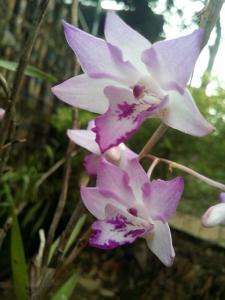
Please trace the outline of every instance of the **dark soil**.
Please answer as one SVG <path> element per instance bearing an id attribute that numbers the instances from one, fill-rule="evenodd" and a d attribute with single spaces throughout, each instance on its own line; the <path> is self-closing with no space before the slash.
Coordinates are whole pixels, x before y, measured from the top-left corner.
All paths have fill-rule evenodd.
<path id="1" fill-rule="evenodd" d="M 157 258 L 148 251 L 144 241 L 140 240 L 133 245 L 129 246 L 125 246 L 115 250 L 107 252 L 95 249 L 87 248 L 83 254 L 81 263 L 82 269 L 78 286 L 72 298 L 70 299 L 85 300 L 104 300 L 108 299 L 121 300 L 180 300 L 197 299 L 212 300 L 225 299 L 225 250 L 195 239 L 179 232 L 173 232 L 173 241 L 176 253 L 176 258 L 174 264 L 171 268 L 164 267 Z"/>

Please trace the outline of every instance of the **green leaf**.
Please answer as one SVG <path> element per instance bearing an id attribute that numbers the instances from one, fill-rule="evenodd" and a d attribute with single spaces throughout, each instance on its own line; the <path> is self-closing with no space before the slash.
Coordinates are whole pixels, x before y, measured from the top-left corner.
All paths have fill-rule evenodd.
<path id="1" fill-rule="evenodd" d="M 30 77 L 41 79 L 47 81 L 51 83 L 55 83 L 57 80 L 58 79 L 54 76 L 39 69 L 33 66 L 29 65 L 28 65 L 25 70 L 25 75 L 29 76 Z M 11 61 L 5 60 L 1 60 L 0 58 L 0 67 L 12 71 L 16 71 L 18 64 L 19 63 Z"/>
<path id="2" fill-rule="evenodd" d="M 63 255 L 65 255 L 69 249 L 72 244 L 73 244 L 80 232 L 86 220 L 87 215 L 85 214 L 83 214 L 78 220 L 69 238 L 65 247 L 65 249 Z M 49 253 L 48 262 L 50 262 L 59 244 L 59 239 L 60 238 L 56 239 L 52 245 L 51 245 Z"/>
<path id="3" fill-rule="evenodd" d="M 87 215 L 85 214 L 83 214 L 79 219 L 76 224 L 69 238 L 64 251 L 64 255 L 66 254 L 72 244 L 73 244 L 81 230 L 86 220 Z"/>
<path id="4" fill-rule="evenodd" d="M 77 284 L 79 277 L 78 273 L 76 273 L 72 275 L 60 288 L 52 297 L 51 300 L 68 300 L 71 296 Z"/>
<path id="5" fill-rule="evenodd" d="M 52 244 L 49 251 L 48 262 L 49 264 L 59 244 L 59 240 L 61 240 L 59 238 L 55 240 Z"/>
<path id="6" fill-rule="evenodd" d="M 14 289 L 17 300 L 27 300 L 28 298 L 28 290 L 29 282 L 26 263 L 23 244 L 22 240 L 21 233 L 17 217 L 13 212 L 13 218 L 11 234 L 11 263 Z"/>

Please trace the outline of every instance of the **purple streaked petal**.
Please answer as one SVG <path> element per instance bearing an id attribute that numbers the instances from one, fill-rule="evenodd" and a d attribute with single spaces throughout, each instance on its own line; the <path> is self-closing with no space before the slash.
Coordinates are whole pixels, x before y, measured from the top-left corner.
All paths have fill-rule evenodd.
<path id="1" fill-rule="evenodd" d="M 81 197 L 86 208 L 98 219 L 102 220 L 106 218 L 105 211 L 105 206 L 109 204 L 113 205 L 123 211 L 123 210 L 126 211 L 126 208 L 122 206 L 122 205 L 118 200 L 117 195 L 116 195 L 111 191 L 100 190 L 98 187 L 81 187 L 80 191 L 81 195 Z"/>
<path id="2" fill-rule="evenodd" d="M 127 218 L 127 220 L 138 228 L 145 226 L 146 230 L 146 234 L 148 232 L 153 231 L 154 227 L 153 222 L 152 222 L 148 219 L 143 218 L 142 207 L 138 207 L 136 204 L 135 207 L 129 206 L 124 209 L 124 206 L 119 207 L 118 205 L 110 204 L 110 203 L 105 206 L 105 211 L 106 219 L 110 219 L 115 218 L 119 215 L 123 215 L 123 217 Z"/>
<path id="3" fill-rule="evenodd" d="M 150 184 L 150 188 L 147 193 L 144 194 L 145 203 L 149 211 L 150 216 L 154 220 L 160 220 L 166 223 L 169 219 L 175 212 L 180 199 L 183 192 L 184 186 L 183 177 L 176 177 L 175 179 L 167 181 L 161 180 L 153 180 Z"/>
<path id="4" fill-rule="evenodd" d="M 88 154 L 90 155 L 86 155 L 84 161 L 84 165 L 86 172 L 89 176 L 96 175 L 97 173 L 97 169 L 98 171 L 99 164 L 101 160 L 100 156 L 95 154 Z"/>
<path id="5" fill-rule="evenodd" d="M 128 139 L 136 132 L 141 124 L 134 122 L 130 119 L 126 119 L 122 121 L 115 117 L 111 114 L 111 111 L 107 112 L 109 113 L 103 115 L 103 116 L 96 118 L 95 124 L 96 124 L 95 130 L 96 136 L 96 142 L 98 143 L 102 153 L 103 153 L 112 147 L 115 146 Z"/>
<path id="6" fill-rule="evenodd" d="M 163 89 L 167 90 L 177 88 L 182 92 L 184 89 L 194 69 L 195 64 L 198 57 L 200 53 L 201 49 L 203 34 L 203 29 L 199 29 L 188 35 L 175 39 L 162 41 L 155 43 L 152 47 L 147 50 L 143 52 L 142 57 L 143 62 L 145 63 L 151 75 L 159 82 Z"/>
<path id="7" fill-rule="evenodd" d="M 97 174 L 97 181 L 96 183 L 97 187 L 101 190 L 110 191 L 117 195 L 117 198 L 120 200 L 121 204 L 125 205 L 127 207 L 131 207 L 135 202 L 134 196 L 132 191 L 129 185 L 129 179 L 128 174 L 118 167 L 106 161 L 102 160 L 99 166 Z"/>
<path id="8" fill-rule="evenodd" d="M 149 229 L 142 226 L 138 226 L 132 223 L 133 222 L 122 215 L 117 215 L 110 219 L 99 221 L 94 222 L 92 226 L 93 231 L 94 231 L 89 240 L 90 246 L 106 250 L 112 249 L 125 244 L 134 242 L 136 238 L 141 237 L 147 233 Z"/>
<path id="9" fill-rule="evenodd" d="M 208 227 L 213 227 L 219 225 L 225 225 L 225 203 L 221 203 L 210 207 L 204 214 L 202 218 L 202 222 L 203 226 Z"/>
<path id="10" fill-rule="evenodd" d="M 207 121 L 200 112 L 197 107 L 189 91 L 188 92 L 187 88 L 182 96 L 178 91 L 170 91 L 168 94 L 169 100 L 168 107 L 162 110 L 161 118 L 164 123 L 173 128 L 194 136 L 204 136 L 210 133 L 214 130 L 214 127 L 209 123 Z"/>
<path id="11" fill-rule="evenodd" d="M 104 94 L 104 86 L 111 85 L 113 81 L 106 79 L 95 79 L 91 78 L 84 74 L 80 75 L 67 80 L 60 84 L 53 87 L 52 90 L 53 94 L 66 103 L 75 107 L 87 110 L 93 112 L 102 114 L 107 110 L 108 106 L 108 100 Z"/>
<path id="12" fill-rule="evenodd" d="M 146 237 L 147 244 L 150 249 L 159 259 L 164 265 L 168 267 L 172 265 L 175 257 L 175 254 L 174 249 L 172 243 L 172 239 L 170 229 L 168 223 L 165 223 L 165 224 L 160 221 L 155 221 L 154 224 L 154 232 L 146 235 L 145 239 Z"/>
<path id="13" fill-rule="evenodd" d="M 64 30 L 67 41 L 69 45 L 78 57 L 83 71 L 91 77 L 104 78 L 110 78 L 115 80 L 121 82 L 128 84 L 133 84 L 137 79 L 139 75 L 135 68 L 128 62 L 123 61 L 122 54 L 120 50 L 114 46 L 109 44 L 102 39 L 98 38 L 79 29 L 65 22 L 64 23 Z"/>
<path id="14" fill-rule="evenodd" d="M 100 150 L 98 145 L 95 140 L 96 136 L 93 131 L 89 130 L 79 130 L 74 129 L 70 130 L 67 130 L 67 134 L 70 139 L 75 143 L 80 146 L 86 149 L 95 154 L 100 154 Z"/>
<path id="15" fill-rule="evenodd" d="M 112 86 L 105 87 L 105 93 L 109 99 L 110 105 L 108 111 L 104 114 L 96 118 L 95 123 L 96 127 L 92 130 L 96 133 L 96 140 L 99 145 L 102 152 L 104 152 L 110 148 L 117 145 L 122 142 L 126 140 L 134 134 L 138 129 L 146 118 L 155 114 L 159 109 L 164 102 L 162 100 L 160 104 L 152 104 L 148 103 L 143 100 L 138 101 L 135 99 L 131 90 L 121 88 L 117 88 Z"/>
<path id="16" fill-rule="evenodd" d="M 105 25 L 105 36 L 107 41 L 113 45 L 116 46 L 122 50 L 125 59 L 129 60 L 141 73 L 146 72 L 146 68 L 141 60 L 141 53 L 145 50 L 151 47 L 151 43 L 145 38 L 140 34 L 129 26 L 118 16 L 113 12 L 108 12 L 107 15 Z"/>

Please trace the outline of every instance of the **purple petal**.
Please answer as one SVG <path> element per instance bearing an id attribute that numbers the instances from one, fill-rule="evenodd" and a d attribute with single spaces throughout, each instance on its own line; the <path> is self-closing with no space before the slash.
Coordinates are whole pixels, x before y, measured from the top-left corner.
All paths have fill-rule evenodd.
<path id="1" fill-rule="evenodd" d="M 72 129 L 74 130 L 67 130 L 67 134 L 70 139 L 75 143 L 80 146 L 88 150 L 93 153 L 98 154 L 100 154 L 100 150 L 98 145 L 95 140 L 96 136 L 93 131 L 89 130 L 78 130 Z"/>
<path id="2" fill-rule="evenodd" d="M 225 203 L 225 192 L 221 192 L 219 195 L 219 200 L 221 203 Z"/>
<path id="3" fill-rule="evenodd" d="M 105 25 L 105 36 L 107 41 L 113 45 L 121 49 L 123 53 L 125 59 L 129 60 L 142 74 L 146 73 L 146 69 L 145 65 L 141 62 L 141 55 L 143 51 L 151 47 L 151 43 L 140 34 L 129 26 L 118 16 L 113 12 L 108 12 L 107 15 Z"/>
<path id="4" fill-rule="evenodd" d="M 143 203 L 143 190 L 142 192 L 143 186 L 151 185 L 150 184 L 150 183 L 146 173 L 142 166 L 140 164 L 138 159 L 136 158 L 131 160 L 127 163 L 126 170 L 127 174 L 129 174 L 129 182 L 132 189 L 135 195 L 136 202 L 137 201 Z"/>
<path id="5" fill-rule="evenodd" d="M 92 247 L 94 247 L 107 250 L 112 249 L 125 244 L 134 242 L 135 239 L 144 235 L 149 232 L 149 228 L 146 228 L 140 225 L 138 226 L 126 217 L 122 215 L 118 215 L 109 219 L 101 221 L 97 221 L 93 223 L 92 228 L 94 232 L 91 236 L 89 242 Z"/>
<path id="6" fill-rule="evenodd" d="M 87 130 L 91 130 L 95 127 L 95 123 L 94 120 L 90 120 L 88 123 Z"/>
<path id="7" fill-rule="evenodd" d="M 109 191 L 107 192 L 112 192 L 117 195 L 118 200 L 122 204 L 129 208 L 130 207 L 135 203 L 135 201 L 133 193 L 129 185 L 129 179 L 127 174 L 122 170 L 118 167 L 106 161 L 102 160 L 99 166 L 97 174 L 97 182 L 96 184 L 100 190 Z"/>
<path id="8" fill-rule="evenodd" d="M 84 164 L 86 172 L 89 176 L 96 175 L 97 173 L 98 168 L 101 160 L 100 156 L 95 154 L 88 154 L 90 155 L 86 155 L 84 160 Z"/>
<path id="9" fill-rule="evenodd" d="M 157 180 L 153 180 L 150 184 L 150 189 L 148 194 L 144 194 L 145 203 L 148 208 L 150 216 L 154 220 L 160 220 L 166 223 L 169 219 L 175 212 L 180 199 L 183 192 L 184 186 L 183 177 L 177 177 L 174 179 L 169 181 Z"/>
<path id="10" fill-rule="evenodd" d="M 98 38 L 83 31 L 65 22 L 64 23 L 64 30 L 67 41 L 69 45 L 78 57 L 83 71 L 91 77 L 104 78 L 110 78 L 123 83 L 133 84 L 137 79 L 139 75 L 135 68 L 128 62 L 124 62 L 123 60 L 121 51 L 117 48 L 107 43 L 102 39 Z"/>
<path id="11" fill-rule="evenodd" d="M 203 29 L 199 29 L 190 34 L 176 39 L 161 41 L 156 43 L 149 49 L 143 52 L 142 58 L 152 76 L 157 80 L 165 90 L 177 88 L 182 92 L 184 89 L 194 69 L 195 64 L 198 57 L 200 53 L 201 49 L 203 34 Z"/>
<path id="12" fill-rule="evenodd" d="M 109 192 L 101 190 L 97 187 L 81 187 L 80 191 L 81 195 L 81 197 L 86 208 L 98 219 L 102 220 L 106 218 L 105 211 L 105 209 L 106 205 L 110 204 L 115 206 L 122 210 L 126 210 L 126 208 L 122 208 L 124 207 L 118 202 L 117 197 L 113 192 Z"/>
<path id="13" fill-rule="evenodd" d="M 194 136 L 202 136 L 206 135 L 210 133 L 214 130 L 213 126 L 209 123 L 207 121 L 199 111 L 191 95 L 188 90 L 185 90 L 183 95 L 176 91 L 171 91 L 168 93 L 169 99 L 168 107 L 162 110 L 161 117 L 162 121 L 169 126 L 173 128 Z"/>
<path id="14" fill-rule="evenodd" d="M 209 208 L 204 214 L 202 218 L 202 222 L 203 226 L 208 227 L 213 227 L 219 225 L 225 225 L 225 203 L 220 203 Z"/>
<path id="15" fill-rule="evenodd" d="M 103 113 L 107 110 L 108 106 L 108 100 L 104 94 L 104 87 L 112 84 L 112 81 L 107 79 L 94 79 L 87 76 L 88 75 L 82 75 L 76 76 L 60 84 L 53 87 L 52 92 L 60 99 L 68 104 L 78 108 L 84 109 L 92 112 L 99 113 Z"/>
<path id="16" fill-rule="evenodd" d="M 159 259 L 164 265 L 168 267 L 172 265 L 175 257 L 175 254 L 174 249 L 172 243 L 172 239 L 169 226 L 168 223 L 163 223 L 159 221 L 155 221 L 157 222 L 154 222 L 154 232 L 149 234 L 145 236 L 147 243 L 147 244 L 150 249 Z"/>
<path id="17" fill-rule="evenodd" d="M 96 118 L 95 123 L 96 127 L 92 130 L 96 133 L 96 140 L 99 145 L 102 152 L 104 152 L 111 147 L 116 146 L 130 137 L 136 132 L 146 118 L 156 113 L 164 102 L 157 104 L 151 104 L 144 101 L 146 100 L 137 100 L 135 99 L 131 90 L 110 86 L 105 88 L 105 93 L 109 99 L 110 105 L 108 111 L 104 114 Z"/>
<path id="18" fill-rule="evenodd" d="M 138 155 L 127 147 L 124 143 L 120 143 L 118 147 L 120 148 L 121 154 L 120 160 L 119 163 L 120 168 L 123 168 L 121 169 L 126 170 L 127 165 L 129 162 L 131 160 L 138 157 Z"/>

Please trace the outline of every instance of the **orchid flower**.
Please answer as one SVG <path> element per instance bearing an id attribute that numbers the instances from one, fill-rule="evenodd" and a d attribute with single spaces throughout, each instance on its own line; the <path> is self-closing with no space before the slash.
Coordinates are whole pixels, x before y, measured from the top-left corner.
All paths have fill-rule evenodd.
<path id="1" fill-rule="evenodd" d="M 88 125 L 87 130 L 81 130 L 73 129 L 67 131 L 67 134 L 72 141 L 93 153 L 88 155 L 85 158 L 85 166 L 86 172 L 90 175 L 97 175 L 97 169 L 101 159 L 101 152 L 99 146 L 95 141 L 96 137 L 95 133 L 91 130 L 94 126 L 94 121 L 90 121 Z M 137 157 L 138 155 L 128 148 L 125 144 L 121 143 L 121 144 L 106 151 L 103 155 L 107 160 L 119 166 L 123 169 L 125 168 L 128 160 Z"/>
<path id="2" fill-rule="evenodd" d="M 202 222 L 203 226 L 208 227 L 213 227 L 219 225 L 225 225 L 225 193 L 220 193 L 219 199 L 221 203 L 215 205 L 210 207 L 204 214 L 202 218 Z"/>
<path id="3" fill-rule="evenodd" d="M 89 241 L 90 245 L 102 249 L 112 249 L 119 246 L 132 243 L 136 238 L 141 237 L 145 239 L 149 248 L 166 266 L 170 266 L 173 262 L 175 255 L 172 243 L 171 233 L 167 221 L 175 211 L 183 191 L 183 180 L 181 176 L 169 181 L 155 180 L 150 182 L 145 172 L 139 163 L 137 159 L 128 160 L 125 171 L 103 159 L 102 159 L 98 169 L 96 187 L 81 187 L 81 195 L 83 202 L 86 207 L 98 220 L 94 222 L 92 226 L 93 232 Z"/>
<path id="4" fill-rule="evenodd" d="M 203 34 L 203 30 L 199 29 L 188 35 L 176 39 L 161 41 L 152 44 L 146 39 L 126 24 L 114 12 L 109 12 L 106 17 L 105 30 L 105 40 L 93 36 L 65 22 L 64 27 L 65 35 L 68 43 L 77 56 L 85 74 L 74 77 L 52 88 L 54 94 L 63 101 L 73 106 L 90 111 L 101 114 L 96 120 L 95 128 L 96 138 L 102 152 L 126 140 L 137 130 L 146 118 L 158 117 L 166 124 L 171 127 L 195 136 L 203 136 L 210 133 L 213 128 L 204 118 L 199 111 L 190 93 L 186 88 L 187 83 L 193 71 L 197 59 L 200 54 Z"/>

